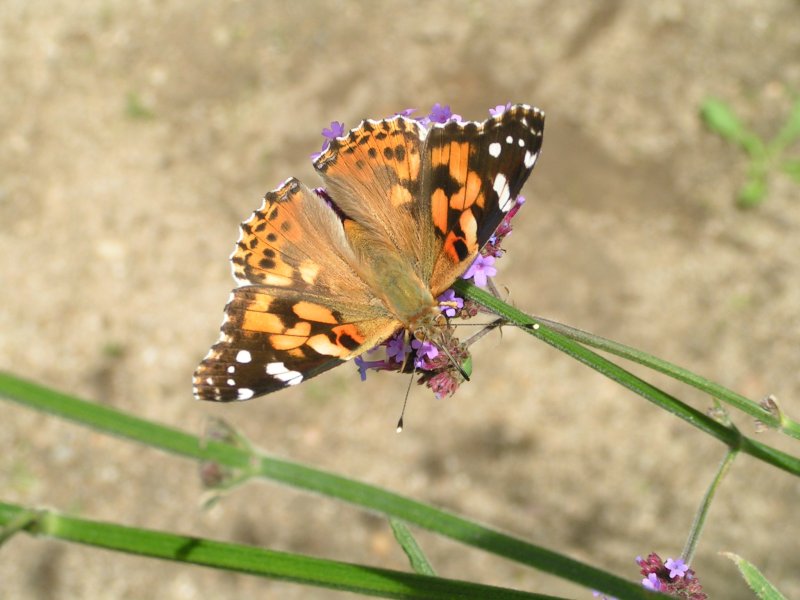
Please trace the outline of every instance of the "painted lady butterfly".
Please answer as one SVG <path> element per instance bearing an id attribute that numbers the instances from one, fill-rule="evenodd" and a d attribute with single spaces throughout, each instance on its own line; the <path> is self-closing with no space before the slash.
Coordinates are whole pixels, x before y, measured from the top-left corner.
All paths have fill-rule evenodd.
<path id="1" fill-rule="evenodd" d="M 445 350 L 456 339 L 437 299 L 468 269 L 503 220 L 516 205 L 516 199 L 540 152 L 544 123 L 544 112 L 526 105 L 505 106 L 484 122 L 451 121 L 426 123 L 401 114 L 381 121 L 366 120 L 342 137 L 334 138 L 313 163 L 325 183 L 327 192 L 313 191 L 292 177 L 265 196 L 263 204 L 241 227 L 241 235 L 230 259 L 237 284 L 227 303 L 220 338 L 194 372 L 194 394 L 198 399 L 221 401 L 244 400 L 297 384 L 360 355 L 404 330 L 414 339 Z"/>

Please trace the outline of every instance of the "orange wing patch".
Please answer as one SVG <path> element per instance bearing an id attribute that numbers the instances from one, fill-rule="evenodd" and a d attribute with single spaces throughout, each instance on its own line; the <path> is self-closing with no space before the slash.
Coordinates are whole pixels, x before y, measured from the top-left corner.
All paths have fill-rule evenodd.
<path id="1" fill-rule="evenodd" d="M 428 234 L 421 231 L 429 217 L 419 201 L 421 186 L 422 162 L 422 146 L 425 132 L 416 121 L 402 116 L 398 116 L 381 121 L 364 121 L 346 135 L 331 141 L 329 148 L 318 157 L 314 164 L 325 182 L 328 193 L 347 218 L 358 223 L 361 229 L 371 232 L 370 241 L 380 237 L 391 251 L 395 249 L 400 256 L 408 257 L 408 264 L 415 269 L 425 261 L 424 250 L 419 240 Z M 350 240 L 351 245 L 362 253 L 366 251 Z"/>
<path id="2" fill-rule="evenodd" d="M 325 323 L 334 324 L 338 322 L 336 318 L 331 310 L 323 306 L 306 301 L 298 301 L 292 308 L 293 312 L 300 318 L 321 323 Z"/>

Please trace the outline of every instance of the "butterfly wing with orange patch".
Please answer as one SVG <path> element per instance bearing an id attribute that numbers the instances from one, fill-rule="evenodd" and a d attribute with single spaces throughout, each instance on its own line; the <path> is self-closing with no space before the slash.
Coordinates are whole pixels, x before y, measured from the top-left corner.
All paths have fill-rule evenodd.
<path id="1" fill-rule="evenodd" d="M 379 121 L 365 120 L 345 136 L 332 140 L 329 147 L 315 160 L 314 166 L 325 181 L 327 191 L 342 211 L 368 238 L 386 243 L 389 250 L 403 257 L 413 271 L 422 276 L 422 266 L 426 261 L 424 255 L 426 230 L 419 228 L 419 223 L 429 221 L 429 217 L 421 218 L 419 198 L 421 186 L 422 146 L 426 131 L 415 121 L 402 115 Z"/>
<path id="2" fill-rule="evenodd" d="M 357 260 L 346 240 L 341 220 L 325 201 L 295 179 L 289 179 L 282 186 L 266 195 L 262 206 L 241 227 L 241 236 L 231 257 L 234 276 L 241 285 L 233 291 L 226 308 L 220 338 L 197 368 L 193 380 L 195 396 L 200 399 L 224 401 L 247 399 L 299 383 L 362 353 L 392 335 L 400 326 L 359 276 L 354 266 Z"/>
<path id="3" fill-rule="evenodd" d="M 426 267 L 432 292 L 436 297 L 449 287 L 469 266 L 516 202 L 516 198 L 532 170 L 540 151 L 544 124 L 544 114 L 538 109 L 525 105 L 516 105 L 482 123 L 452 121 L 442 124 L 433 124 L 427 134 L 423 151 L 423 175 L 421 201 L 425 203 L 435 233 L 425 239 L 429 245 L 424 254 L 432 260 Z"/>

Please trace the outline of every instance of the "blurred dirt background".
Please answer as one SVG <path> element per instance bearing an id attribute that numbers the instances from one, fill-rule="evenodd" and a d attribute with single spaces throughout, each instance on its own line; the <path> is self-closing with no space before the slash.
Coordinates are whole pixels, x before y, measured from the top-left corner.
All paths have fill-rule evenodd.
<path id="1" fill-rule="evenodd" d="M 637 581 L 636 554 L 676 556 L 725 447 L 583 366 L 517 331 L 488 336 L 474 349 L 475 377 L 452 398 L 439 402 L 415 388 L 402 436 L 393 432 L 407 380 L 382 374 L 361 383 L 350 364 L 295 388 L 257 401 L 219 406 L 193 401 L 189 376 L 216 336 L 232 280 L 227 259 L 243 221 L 265 193 L 291 174 L 316 183 L 309 158 L 331 120 L 356 122 L 442 101 L 467 118 L 484 119 L 489 107 L 508 101 L 533 103 L 548 112 L 543 156 L 525 190 L 529 202 L 516 221 L 497 279 L 519 308 L 620 340 L 692 369 L 756 400 L 774 392 L 794 418 L 800 417 L 800 189 L 786 178 L 774 177 L 767 201 L 756 210 L 740 211 L 732 202 L 747 165 L 740 153 L 703 128 L 697 109 L 707 95 L 723 97 L 764 137 L 778 132 L 790 105 L 787 89 L 800 89 L 800 4 L 792 1 L 674 2 L 333 2 L 38 1 L 4 0 L 0 9 L 0 368 L 77 395 L 196 433 L 209 415 L 222 416 L 270 453 L 342 473 L 467 515 Z M 202 511 L 196 464 L 3 402 L 0 430 L 0 486 L 5 500 L 55 508 L 86 517 L 400 569 L 409 568 L 384 519 L 329 500 L 270 484 L 249 484 L 209 511 Z M 1 599 L 168 598 L 344 598 L 350 595 L 18 536 L 0 550 Z M 741 456 L 716 500 L 694 565 L 712 598 L 752 598 L 722 551 L 735 551 L 758 565 L 788 597 L 800 597 L 800 482 L 783 472 Z M 440 574 L 579 598 L 592 597 L 589 591 L 420 531 L 419 540 Z M 660 376 L 649 378 L 704 411 L 710 399 Z M 797 453 L 778 433 L 755 434 L 751 419 L 736 417 L 743 432 Z"/>

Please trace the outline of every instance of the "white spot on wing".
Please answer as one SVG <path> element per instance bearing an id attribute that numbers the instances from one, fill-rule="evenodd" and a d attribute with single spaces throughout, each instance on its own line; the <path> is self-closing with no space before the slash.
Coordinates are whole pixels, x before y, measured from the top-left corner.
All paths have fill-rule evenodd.
<path id="1" fill-rule="evenodd" d="M 238 400 L 246 400 L 252 398 L 254 395 L 254 391 L 249 388 L 238 388 Z"/>
<path id="2" fill-rule="evenodd" d="M 310 285 L 314 283 L 317 277 L 320 270 L 320 265 L 315 264 L 311 261 L 304 261 L 299 267 L 298 269 L 303 280 Z"/>
<path id="3" fill-rule="evenodd" d="M 227 367 L 227 371 L 230 375 L 231 374 L 235 373 L 235 366 L 233 365 L 231 365 Z"/>
<path id="4" fill-rule="evenodd" d="M 501 146 L 498 142 L 494 142 L 489 145 L 488 151 L 491 156 L 496 158 L 500 155 L 501 151 Z"/>
<path id="5" fill-rule="evenodd" d="M 275 362 L 266 364 L 266 373 L 271 376 L 288 385 L 296 385 L 303 381 L 303 377 L 300 372 L 287 369 L 283 362 Z"/>
<path id="6" fill-rule="evenodd" d="M 524 147 L 525 145 L 525 143 L 523 139 L 521 137 L 518 141 L 518 145 L 521 147 Z"/>
<path id="7" fill-rule="evenodd" d="M 228 379 L 227 380 L 227 384 L 230 386 L 235 386 L 235 380 L 231 378 L 230 378 Z"/>
<path id="8" fill-rule="evenodd" d="M 235 358 L 236 361 L 240 363 L 247 363 L 251 362 L 252 358 L 251 353 L 247 350 L 239 350 Z"/>
<path id="9" fill-rule="evenodd" d="M 537 153 L 532 153 L 529 151 L 525 151 L 524 163 L 527 168 L 532 168 L 535 162 L 537 157 Z"/>
<path id="10" fill-rule="evenodd" d="M 212 377 L 207 377 L 206 379 L 206 383 L 210 386 L 214 385 L 213 384 L 213 380 Z"/>
<path id="11" fill-rule="evenodd" d="M 510 134 L 506 139 L 506 143 L 510 144 L 513 143 L 513 138 Z"/>
<path id="12" fill-rule="evenodd" d="M 497 193 L 499 198 L 498 202 L 500 210 L 504 212 L 508 212 L 512 208 L 514 203 L 510 201 L 510 195 L 506 177 L 502 173 L 498 173 L 495 178 L 493 184 L 493 190 Z"/>

